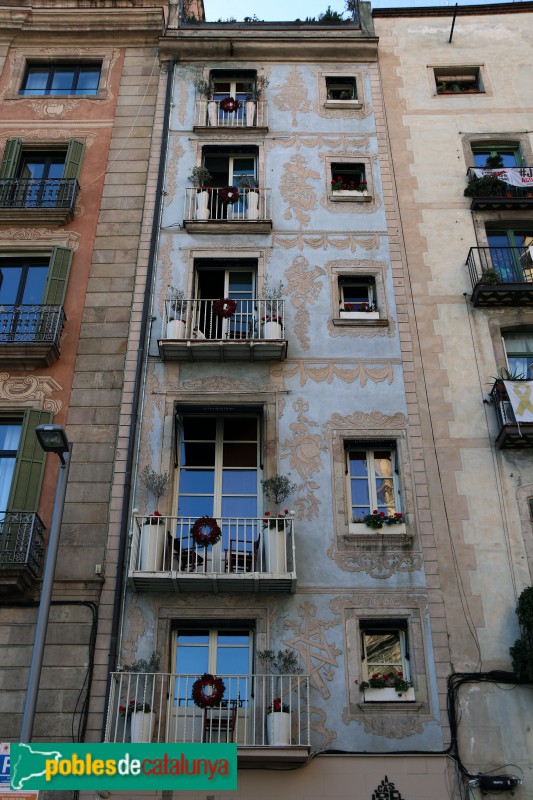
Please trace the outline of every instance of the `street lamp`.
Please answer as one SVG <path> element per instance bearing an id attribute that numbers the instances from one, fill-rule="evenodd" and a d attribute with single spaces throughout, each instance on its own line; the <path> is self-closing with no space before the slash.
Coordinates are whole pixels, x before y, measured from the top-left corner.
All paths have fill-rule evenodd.
<path id="1" fill-rule="evenodd" d="M 58 425 L 38 425 L 35 430 L 38 441 L 45 452 L 57 453 L 61 461 L 61 466 L 56 491 L 44 570 L 42 587 L 37 619 L 35 636 L 19 742 L 31 742 L 45 643 L 57 557 L 61 524 L 63 515 L 72 448 L 62 427 Z"/>

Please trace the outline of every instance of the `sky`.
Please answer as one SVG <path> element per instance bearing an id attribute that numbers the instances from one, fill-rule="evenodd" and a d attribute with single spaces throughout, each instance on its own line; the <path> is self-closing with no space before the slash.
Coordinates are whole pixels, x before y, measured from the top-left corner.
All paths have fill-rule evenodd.
<path id="1" fill-rule="evenodd" d="M 204 0 L 207 21 L 227 20 L 232 17 L 241 22 L 245 16 L 251 16 L 255 14 L 259 19 L 266 21 L 279 21 L 301 19 L 308 17 L 317 17 L 320 13 L 324 12 L 329 4 L 334 11 L 343 12 L 345 4 L 343 0 L 292 0 L 288 3 L 284 0 Z M 373 9 L 397 7 L 406 7 L 455 6 L 455 0 L 371 0 Z M 497 2 L 518 2 L 522 0 L 457 0 L 460 5 L 478 5 Z"/>

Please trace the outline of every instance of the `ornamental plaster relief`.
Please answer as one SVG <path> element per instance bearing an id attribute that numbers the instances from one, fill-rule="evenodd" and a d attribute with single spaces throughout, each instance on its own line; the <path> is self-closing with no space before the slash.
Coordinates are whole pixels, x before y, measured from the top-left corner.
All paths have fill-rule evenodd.
<path id="1" fill-rule="evenodd" d="M 295 128 L 298 124 L 298 117 L 303 114 L 308 113 L 311 109 L 311 104 L 308 98 L 308 92 L 301 73 L 294 65 L 290 70 L 284 82 L 272 87 L 273 97 L 273 102 L 280 111 L 288 111 L 292 117 L 292 127 Z"/>
<path id="2" fill-rule="evenodd" d="M 305 413 L 309 410 L 309 404 L 300 397 L 293 404 L 293 408 L 297 413 L 297 420 L 289 425 L 292 435 L 281 444 L 281 449 L 288 452 L 282 453 L 281 459 L 288 458 L 291 469 L 295 469 L 300 477 L 301 483 L 297 485 L 296 492 L 300 495 L 295 502 L 297 510 L 297 518 L 310 520 L 318 516 L 320 501 L 315 493 L 320 487 L 313 479 L 314 475 L 324 468 L 321 453 L 327 451 L 326 445 L 321 435 L 317 433 L 311 433 L 309 429 L 318 427 L 318 423 L 308 418 Z"/>
<path id="3" fill-rule="evenodd" d="M 296 309 L 295 322 L 293 329 L 302 349 L 307 350 L 311 347 L 308 336 L 309 324 L 309 313 L 305 305 L 313 305 L 318 298 L 322 288 L 322 282 L 316 280 L 322 275 L 327 275 L 323 268 L 315 266 L 308 269 L 310 263 L 302 256 L 297 256 L 290 267 L 286 270 L 285 275 L 287 282 L 287 286 L 284 290 L 284 294 L 291 298 L 291 304 Z"/>
<path id="4" fill-rule="evenodd" d="M 348 200 L 346 202 L 340 201 L 331 202 L 327 194 L 321 195 L 320 200 L 320 205 L 331 214 L 345 214 L 358 215 L 362 213 L 366 214 L 375 213 L 381 207 L 382 203 L 381 199 L 374 193 L 370 202 L 360 203 L 354 203 Z"/>
<path id="5" fill-rule="evenodd" d="M 37 228 L 33 227 L 31 228 L 16 228 L 2 229 L 1 234 L 1 239 L 17 241 L 16 240 L 30 241 L 34 240 L 45 241 L 49 240 L 51 246 L 60 243 L 74 251 L 77 251 L 79 247 L 79 239 L 82 234 L 72 231 L 67 231 L 63 228 L 55 229 Z"/>
<path id="6" fill-rule="evenodd" d="M 295 632 L 291 639 L 284 640 L 283 644 L 296 650 L 299 654 L 305 667 L 305 672 L 310 675 L 311 682 L 320 693 L 323 699 L 327 701 L 332 695 L 326 683 L 332 681 L 335 674 L 334 670 L 338 667 L 337 659 L 342 652 L 335 644 L 327 641 L 324 631 L 339 624 L 338 620 L 332 620 L 328 622 L 316 618 L 316 607 L 311 601 L 306 601 L 298 607 L 298 615 L 302 620 L 285 620 L 284 627 Z"/>
<path id="7" fill-rule="evenodd" d="M 297 151 L 302 147 L 326 149 L 336 156 L 341 155 L 349 155 L 359 151 L 368 149 L 370 141 L 370 135 L 338 134 L 326 134 L 318 133 L 316 134 L 297 134 L 288 137 L 267 139 L 265 142 L 265 146 L 269 151 L 276 146 L 280 146 L 286 149 L 296 147 Z"/>
<path id="8" fill-rule="evenodd" d="M 325 750 L 331 742 L 337 738 L 337 733 L 325 726 L 327 718 L 326 712 L 322 709 L 314 706 L 309 706 L 310 722 L 310 729 L 323 736 L 323 741 L 320 750 Z"/>
<path id="9" fill-rule="evenodd" d="M 335 615 L 339 616 L 339 625 L 342 620 L 344 609 L 359 609 L 400 610 L 408 608 L 415 608 L 420 610 L 424 616 L 428 617 L 428 597 L 426 592 L 407 593 L 403 592 L 380 592 L 363 590 L 348 594 L 340 595 L 332 599 L 329 604 L 331 609 Z"/>
<path id="10" fill-rule="evenodd" d="M 386 738 L 399 739 L 417 734 L 423 734 L 425 726 L 419 716 L 413 715 L 395 715 L 389 711 L 385 714 L 377 715 L 371 715 L 365 713 L 362 717 L 365 732 L 386 737 Z"/>
<path id="11" fill-rule="evenodd" d="M 289 220 L 296 218 L 301 228 L 307 226 L 312 218 L 308 212 L 317 210 L 317 196 L 312 186 L 308 183 L 308 179 L 318 180 L 322 177 L 317 171 L 309 169 L 305 159 L 301 154 L 297 154 L 284 164 L 284 171 L 280 183 L 280 195 L 290 207 L 284 213 L 284 219 Z"/>
<path id="12" fill-rule="evenodd" d="M 423 564 L 421 553 L 413 553 L 393 552 L 388 549 L 385 553 L 365 552 L 349 553 L 345 552 L 339 553 L 334 542 L 327 550 L 327 556 L 342 570 L 353 573 L 366 573 L 369 577 L 379 580 L 386 580 L 398 573 L 408 573 L 422 570 Z"/>
<path id="13" fill-rule="evenodd" d="M 329 362 L 319 366 L 311 366 L 302 360 L 293 366 L 290 362 L 272 367 L 272 376 L 282 375 L 284 379 L 291 378 L 299 374 L 300 387 L 304 387 L 308 380 L 318 383 L 325 382 L 329 385 L 336 379 L 349 384 L 358 381 L 363 388 L 369 380 L 376 384 L 385 381 L 390 385 L 394 380 L 393 364 L 390 360 L 380 367 L 369 367 L 365 362 L 360 362 L 353 366 L 342 367 L 337 364 Z M 402 427 L 405 427 L 405 416 L 399 413 L 393 417 L 386 417 L 379 412 L 372 412 L 372 415 L 367 415 L 362 412 L 358 412 L 349 418 L 342 418 L 339 414 L 334 415 L 338 420 L 347 419 L 346 427 L 351 427 L 349 420 L 358 416 L 363 417 L 373 416 L 378 424 L 381 419 L 396 420 L 401 417 L 404 421 Z M 378 425 L 371 425 L 369 420 L 366 426 L 374 428 Z M 400 427 L 399 425 L 390 423 L 392 427 Z M 330 424 L 335 427 L 332 423 L 328 423 L 324 427 Z"/>
<path id="14" fill-rule="evenodd" d="M 55 392 L 62 391 L 63 387 L 54 379 L 49 376 L 35 376 L 31 375 L 19 376 L 12 376 L 8 373 L 0 373 L 0 403 L 4 406 L 9 405 L 15 402 L 20 406 L 29 407 L 37 407 L 56 414 L 60 411 L 63 405 L 62 401 L 58 399 L 52 399 L 51 395 Z"/>
<path id="15" fill-rule="evenodd" d="M 57 128 L 45 127 L 47 128 L 23 129 L 17 132 L 17 138 L 30 143 L 39 140 L 51 141 L 55 140 L 67 142 L 71 139 L 79 136 L 84 138 L 86 147 L 90 149 L 98 137 L 96 133 L 87 132 L 86 129 L 70 128 Z M 10 132 L 2 132 L 0 135 L 0 142 L 3 142 L 4 149 L 6 141 L 14 135 Z"/>
<path id="16" fill-rule="evenodd" d="M 324 430 L 348 429 L 367 430 L 394 429 L 404 429 L 407 425 L 407 418 L 403 413 L 399 412 L 390 416 L 376 410 L 369 413 L 361 412 L 356 412 L 350 415 L 343 416 L 335 412 L 323 426 Z"/>
<path id="17" fill-rule="evenodd" d="M 326 233 L 307 235 L 300 231 L 295 235 L 273 234 L 273 244 L 277 244 L 286 249 L 291 249 L 296 247 L 301 251 L 306 247 L 317 249 L 327 250 L 329 246 L 342 250 L 350 249 L 352 253 L 356 251 L 358 246 L 366 250 L 379 249 L 380 245 L 380 237 L 378 234 L 364 238 L 353 234 L 334 234 Z"/>

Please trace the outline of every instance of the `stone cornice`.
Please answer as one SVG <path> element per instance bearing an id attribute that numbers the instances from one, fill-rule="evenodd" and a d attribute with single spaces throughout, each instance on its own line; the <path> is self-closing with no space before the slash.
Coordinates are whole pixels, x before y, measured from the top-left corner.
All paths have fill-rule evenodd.
<path id="1" fill-rule="evenodd" d="M 8 28 L 12 32 L 17 29 L 26 36 L 37 34 L 49 33 L 54 36 L 63 34 L 90 33 L 92 38 L 109 32 L 114 35 L 118 33 L 141 35 L 161 34 L 164 28 L 164 11 L 163 4 L 157 7 L 114 8 L 108 7 L 79 8 L 59 5 L 54 7 L 40 8 L 21 6 L 17 7 L 0 5 L 0 30 Z"/>
<path id="2" fill-rule="evenodd" d="M 193 61 L 204 60 L 207 52 L 210 61 L 222 59 L 265 61 L 305 62 L 358 61 L 368 62 L 377 61 L 378 38 L 365 35 L 356 27 L 322 28 L 300 25 L 282 25 L 278 23 L 274 26 L 219 26 L 207 24 L 168 31 L 160 42 L 162 58 L 175 57 L 179 61 Z"/>

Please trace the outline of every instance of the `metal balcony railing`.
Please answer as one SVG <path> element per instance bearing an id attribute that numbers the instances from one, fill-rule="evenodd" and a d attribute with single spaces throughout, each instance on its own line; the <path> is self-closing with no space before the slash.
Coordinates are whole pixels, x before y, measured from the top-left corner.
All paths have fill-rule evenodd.
<path id="1" fill-rule="evenodd" d="M 510 198 L 521 199 L 529 197 L 533 204 L 533 168 L 529 167 L 517 167 L 501 169 L 484 169 L 476 167 L 470 167 L 467 171 L 467 179 L 469 183 L 473 183 L 474 193 L 470 196 L 487 199 L 507 197 Z M 495 183 L 491 188 L 484 187 L 482 183 L 477 185 L 476 181 L 483 177 L 499 179 L 501 182 L 501 186 Z M 525 185 L 516 185 L 513 183 L 508 183 L 501 178 L 502 173 L 510 173 L 511 179 L 516 181 L 516 184 L 523 182 Z M 479 189 L 479 194 L 476 190 L 476 184 Z"/>
<path id="2" fill-rule="evenodd" d="M 44 546 L 43 536 L 44 526 L 37 513 L 25 512 L 14 512 L 2 511 L 0 515 L 0 577 L 2 568 L 7 567 L 27 567 L 36 578 L 39 574 Z"/>
<path id="3" fill-rule="evenodd" d="M 192 687 L 201 674 L 180 674 L 158 673 L 139 674 L 113 671 L 106 726 L 105 742 L 140 741 L 158 743 L 236 742 L 239 747 L 310 747 L 310 680 L 308 675 L 293 675 L 234 674 L 220 675 L 225 688 L 220 704 L 208 710 L 196 706 L 192 698 Z M 271 709 L 285 713 L 271 713 Z"/>
<path id="4" fill-rule="evenodd" d="M 475 247 L 470 248 L 466 262 L 473 287 L 480 283 L 533 283 L 533 253 L 531 247 Z"/>
<path id="5" fill-rule="evenodd" d="M 79 185 L 77 179 L 47 179 L 43 180 L 14 178 L 0 179 L 0 208 L 7 209 L 25 208 L 56 209 L 73 209 L 79 189 Z"/>
<path id="6" fill-rule="evenodd" d="M 249 339 L 258 340 L 279 339 L 283 338 L 285 329 L 285 301 L 281 299 L 257 299 L 237 300 L 235 312 L 229 317 L 220 316 L 216 309 L 220 306 L 220 300 L 208 299 L 166 300 L 165 305 L 162 332 L 162 339 L 173 339 L 244 340 Z"/>
<path id="7" fill-rule="evenodd" d="M 246 128 L 262 128 L 267 127 L 267 106 L 265 101 L 253 101 L 239 100 L 239 107 L 233 112 L 225 111 L 221 106 L 220 101 L 196 100 L 194 123 L 194 127 L 217 127 Z"/>
<path id="8" fill-rule="evenodd" d="M 160 516 L 156 517 L 136 516 L 130 559 L 130 572 L 194 574 L 205 576 L 247 574 L 251 576 L 257 573 L 284 574 L 294 571 L 295 557 L 294 520 L 292 516 L 276 518 L 242 518 L 226 517 L 216 518 L 221 531 L 221 538 L 216 544 L 207 546 L 197 544 L 190 532 L 197 519 L 192 517 Z"/>
<path id="9" fill-rule="evenodd" d="M 209 187 L 203 190 L 195 188 L 185 188 L 184 220 L 198 222 L 243 222 L 250 221 L 261 222 L 270 221 L 272 217 L 271 206 L 271 190 L 267 188 L 250 189 L 233 187 L 238 193 L 238 198 L 233 202 L 229 202 L 225 199 L 228 187 Z"/>
<path id="10" fill-rule="evenodd" d="M 58 305 L 0 305 L 0 343 L 47 343 L 59 345 L 61 334 L 65 319 L 63 307 Z"/>

